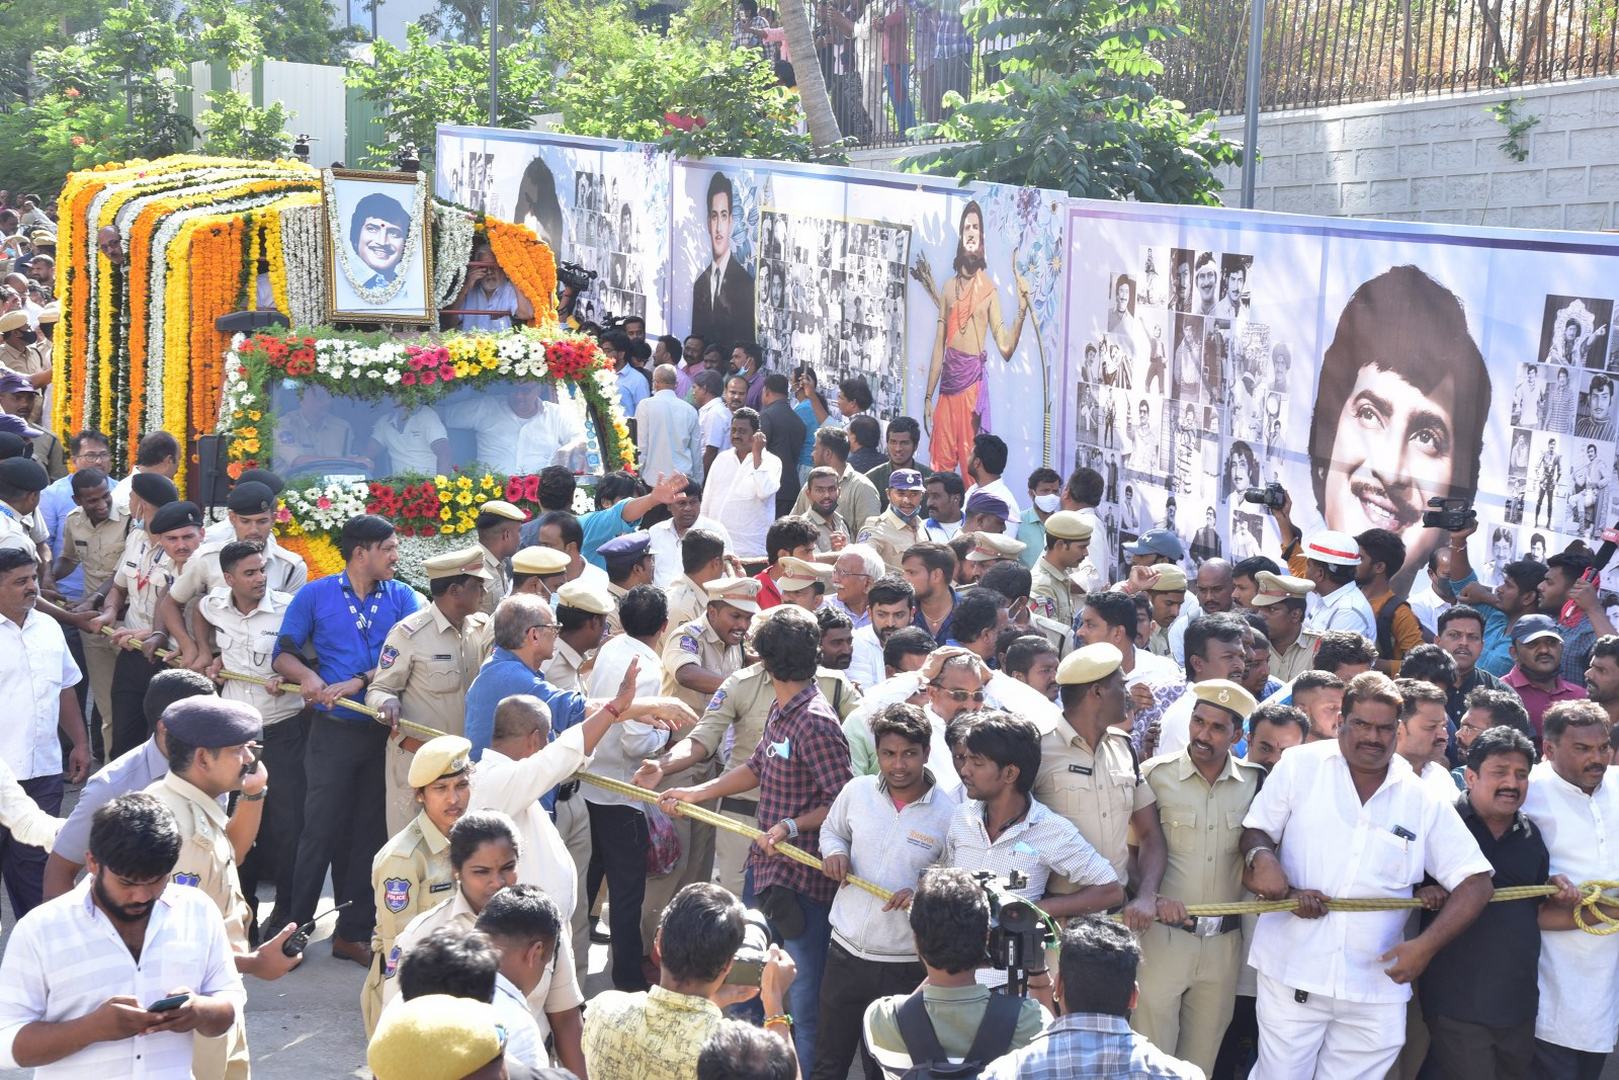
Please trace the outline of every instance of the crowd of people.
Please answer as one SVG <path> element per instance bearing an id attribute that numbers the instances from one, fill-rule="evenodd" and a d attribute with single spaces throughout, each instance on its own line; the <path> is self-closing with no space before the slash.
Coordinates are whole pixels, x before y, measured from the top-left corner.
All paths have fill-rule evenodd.
<path id="1" fill-rule="evenodd" d="M 55 479 L 23 418 L 39 392 L 1 379 L 0 544 L 0 682 L 20 710 L 0 730 L 0 867 L 16 921 L 0 964 L 0 1067 L 37 1067 L 39 1077 L 250 1075 L 245 977 L 293 980 L 330 876 L 332 954 L 366 969 L 352 1021 L 376 1077 L 792 1077 L 895 1076 L 946 1064 L 986 1077 L 1598 1077 L 1619 1029 L 1619 938 L 1582 933 L 1579 882 L 1612 878 L 1604 823 L 1619 819 L 1619 784 L 1606 782 L 1619 703 L 1619 643 L 1583 548 L 1494 568 L 1495 588 L 1480 586 L 1461 529 L 1433 554 L 1418 592 L 1395 592 L 1405 547 L 1393 532 L 1299 534 L 1286 503 L 1274 509 L 1281 557 L 1194 558 L 1169 529 L 1106 552 L 1099 473 L 1033 468 L 1014 490 L 1004 440 L 979 433 L 962 473 L 931 470 L 915 418 L 872 416 L 870 389 L 853 377 L 827 402 L 811 369 L 766 374 L 756 345 L 655 338 L 635 321 L 603 339 L 634 422 L 642 469 L 600 477 L 591 513 L 574 513 L 576 475 L 559 465 L 541 472 L 537 517 L 501 500 L 480 506 L 474 542 L 403 567 L 393 524 L 361 514 L 341 527 L 342 572 L 318 579 L 273 534 L 281 477 L 259 469 L 238 477 L 216 522 L 174 487 L 180 446 L 162 431 L 141 438 L 131 474 L 115 478 L 105 433 L 78 431 Z M 1006 949 L 1003 914 L 1021 900 L 1054 919 L 1049 948 Z M 1241 917 L 1188 912 L 1254 898 L 1295 902 L 1294 912 Z M 1416 897 L 1421 911 L 1334 912 L 1327 899 Z M 610 990 L 584 995 L 590 943 L 607 944 Z M 1494 889 L 1551 882 L 1553 895 L 1491 903 Z M 703 807 L 758 838 L 692 820 L 682 808 Z M 63 821 L 65 781 L 83 788 Z"/>

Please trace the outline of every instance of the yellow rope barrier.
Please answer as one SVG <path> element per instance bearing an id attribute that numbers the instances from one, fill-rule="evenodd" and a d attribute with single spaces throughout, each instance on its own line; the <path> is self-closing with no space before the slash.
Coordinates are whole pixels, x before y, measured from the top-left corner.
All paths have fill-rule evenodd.
<path id="1" fill-rule="evenodd" d="M 1619 920 L 1603 910 L 1603 904 L 1619 908 L 1619 881 L 1595 880 L 1579 884 L 1581 897 L 1572 914 L 1578 930 L 1605 937 L 1619 932 Z M 1216 917 L 1296 911 L 1299 901 L 1291 899 L 1275 901 L 1254 900 L 1219 904 L 1185 905 L 1189 917 Z M 1324 905 L 1329 912 L 1368 912 L 1419 909 L 1423 901 L 1414 897 L 1328 898 Z M 765 832 L 691 803 L 678 803 L 674 813 L 752 840 L 763 836 Z M 580 770 L 574 779 L 647 803 L 658 804 L 658 793 L 614 779 Z M 1549 885 L 1508 887 L 1495 890 L 1490 902 L 1512 902 L 1555 895 L 1557 887 Z M 822 860 L 790 844 L 777 844 L 774 849 L 785 857 L 817 870 L 822 869 Z M 894 894 L 869 881 L 850 875 L 845 882 L 887 902 Z M 447 734 L 438 729 L 399 717 L 396 724 L 429 739 Z M 230 671 L 220 671 L 219 678 L 268 687 L 269 679 Z M 386 723 L 380 711 L 345 698 L 342 706 Z M 173 650 L 156 650 L 155 654 L 167 661 L 178 655 Z M 124 648 L 138 650 L 140 645 L 126 641 Z M 104 626 L 100 632 L 112 636 L 113 630 Z"/>

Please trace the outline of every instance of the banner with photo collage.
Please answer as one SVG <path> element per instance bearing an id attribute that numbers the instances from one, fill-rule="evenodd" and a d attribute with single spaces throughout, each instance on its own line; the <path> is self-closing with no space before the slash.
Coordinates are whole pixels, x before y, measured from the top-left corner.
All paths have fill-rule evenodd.
<path id="1" fill-rule="evenodd" d="M 1150 527 L 1172 528 L 1188 547 L 1190 569 L 1211 556 L 1277 555 L 1280 542 L 1266 508 L 1243 498 L 1244 491 L 1278 482 L 1290 493 L 1293 519 L 1305 533 L 1325 526 L 1354 534 L 1375 526 L 1393 530 L 1407 545 L 1403 581 L 1413 582 L 1445 535 L 1420 523 L 1431 498 L 1464 499 L 1476 506 L 1480 521 L 1468 552 L 1485 585 L 1499 583 L 1501 566 L 1520 557 L 1544 559 L 1577 539 L 1596 549 L 1614 514 L 1617 348 L 1610 348 L 1619 269 L 1619 237 L 1345 220 L 1201 208 L 1075 202 L 1071 203 L 1066 420 L 1077 446 L 1071 462 L 1096 467 L 1107 483 L 1103 516 L 1112 552 Z"/>

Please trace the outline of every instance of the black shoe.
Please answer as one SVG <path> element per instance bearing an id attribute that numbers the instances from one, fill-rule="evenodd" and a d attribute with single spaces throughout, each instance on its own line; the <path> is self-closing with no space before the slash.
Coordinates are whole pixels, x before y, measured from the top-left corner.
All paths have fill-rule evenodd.
<path id="1" fill-rule="evenodd" d="M 592 919 L 590 923 L 589 938 L 589 942 L 596 944 L 609 944 L 612 940 L 609 932 L 601 926 L 599 920 Z"/>

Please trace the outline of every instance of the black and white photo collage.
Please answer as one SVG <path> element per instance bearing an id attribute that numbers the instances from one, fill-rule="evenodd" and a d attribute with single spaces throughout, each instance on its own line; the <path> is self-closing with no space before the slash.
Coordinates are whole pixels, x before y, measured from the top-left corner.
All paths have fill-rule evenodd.
<path id="1" fill-rule="evenodd" d="M 1243 493 L 1280 480 L 1292 350 L 1254 308 L 1252 256 L 1164 246 L 1141 248 L 1136 266 L 1116 268 L 1110 275 L 1105 318 L 1093 321 L 1097 331 L 1084 342 L 1077 396 L 1076 466 L 1090 466 L 1105 478 L 1104 505 L 1100 512 L 1116 577 L 1128 573 L 1122 547 L 1153 527 L 1174 530 L 1189 553 L 1188 573 L 1212 556 L 1236 560 L 1261 553 L 1266 511 L 1262 505 L 1243 501 Z"/>
<path id="2" fill-rule="evenodd" d="M 812 364 L 821 380 L 822 392 L 832 400 L 838 379 L 863 374 L 871 387 L 876 415 L 894 415 L 904 412 L 906 357 L 906 272 L 912 228 L 894 223 L 811 216 L 766 209 L 760 215 L 760 262 L 756 277 L 757 331 L 768 370 L 787 372 L 803 364 Z"/>
<path id="3" fill-rule="evenodd" d="M 1619 410 L 1619 350 L 1610 347 L 1614 300 L 1547 294 L 1536 358 L 1518 365 L 1510 401 L 1511 440 L 1509 449 L 1506 504 L 1502 523 L 1490 529 L 1490 562 L 1480 577 L 1487 585 L 1499 584 L 1499 568 L 1516 558 L 1544 560 L 1548 551 L 1560 551 L 1576 538 L 1596 547 L 1616 511 L 1611 490 L 1616 471 L 1616 414 Z"/>
<path id="4" fill-rule="evenodd" d="M 569 250 L 570 260 L 597 274 L 593 287 L 580 297 L 576 314 L 585 321 L 600 322 L 610 316 L 646 315 L 647 309 L 644 276 L 636 240 L 638 227 L 635 191 L 620 192 L 619 178 L 595 172 L 580 171 L 575 174 L 575 190 L 572 211 L 573 243 Z"/>

